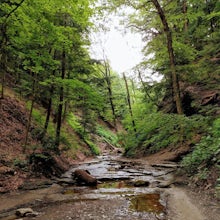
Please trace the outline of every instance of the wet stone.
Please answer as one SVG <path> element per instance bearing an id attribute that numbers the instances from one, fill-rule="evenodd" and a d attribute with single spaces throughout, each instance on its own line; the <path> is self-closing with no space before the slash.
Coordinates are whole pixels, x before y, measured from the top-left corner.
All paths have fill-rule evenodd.
<path id="1" fill-rule="evenodd" d="M 131 202 L 130 209 L 132 209 L 139 212 L 150 212 L 158 214 L 162 213 L 165 211 L 165 207 L 161 204 L 159 200 L 160 200 L 160 194 L 143 194 L 145 195 L 140 195 L 134 196 L 131 198 Z"/>
<path id="2" fill-rule="evenodd" d="M 162 169 L 151 167 L 147 167 L 140 163 L 134 163 L 118 161 L 116 157 L 104 156 L 106 157 L 100 157 L 96 160 L 92 162 L 77 165 L 64 174 L 60 179 L 56 179 L 56 183 L 59 183 L 59 190 L 50 188 L 51 190 L 47 191 L 47 194 L 42 193 L 40 204 L 43 204 L 46 200 L 52 202 L 46 206 L 40 206 L 37 210 L 40 214 L 33 219 L 46 220 L 51 219 L 58 220 L 62 219 L 97 220 L 104 220 L 102 219 L 115 220 L 123 219 L 130 220 L 163 220 L 166 216 L 165 209 L 166 203 L 162 195 L 163 190 L 158 188 L 158 185 L 172 178 L 168 174 L 168 179 L 166 179 L 167 173 L 172 169 L 168 168 Z M 86 170 L 97 180 L 97 185 L 93 186 L 80 186 L 74 181 L 72 176 L 77 169 Z M 21 214 L 22 217 L 27 216 L 27 213 L 33 213 L 28 211 L 26 214 Z"/>
<path id="3" fill-rule="evenodd" d="M 21 209 L 17 209 L 15 213 L 18 217 L 35 217 L 39 214 L 35 212 L 34 213 L 33 209 L 29 208 L 19 208 Z"/>

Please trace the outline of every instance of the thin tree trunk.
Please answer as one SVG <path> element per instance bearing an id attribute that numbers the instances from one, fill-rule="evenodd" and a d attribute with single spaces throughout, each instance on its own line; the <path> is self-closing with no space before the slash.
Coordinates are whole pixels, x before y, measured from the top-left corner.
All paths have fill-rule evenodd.
<path id="1" fill-rule="evenodd" d="M 132 99 L 132 103 L 135 103 L 136 94 L 135 89 L 135 85 L 133 79 L 130 79 L 132 86 L 132 92 L 133 94 Z"/>
<path id="2" fill-rule="evenodd" d="M 187 0 L 184 0 L 183 3 L 183 7 L 184 21 L 185 19 L 184 26 L 184 31 L 187 32 L 188 30 L 189 21 L 187 17 Z"/>
<path id="3" fill-rule="evenodd" d="M 114 126 L 117 132 L 117 128 L 116 117 L 115 108 L 113 100 L 113 95 L 111 85 L 110 73 L 110 69 L 108 64 L 105 60 L 104 64 L 105 66 L 105 73 L 104 73 L 106 84 L 107 84 L 108 96 L 111 107 L 113 118 Z"/>
<path id="4" fill-rule="evenodd" d="M 177 113 L 179 114 L 183 114 L 182 103 L 181 104 L 180 92 L 177 74 L 176 72 L 175 59 L 173 48 L 172 35 L 171 31 L 167 22 L 167 20 L 164 12 L 157 0 L 151 0 L 157 10 L 158 13 L 160 17 L 161 21 L 163 25 L 167 40 L 167 47 L 169 56 L 171 72 L 172 80 L 172 85 L 174 96 L 174 100 L 176 105 Z"/>
<path id="5" fill-rule="evenodd" d="M 132 106 L 131 108 L 130 94 L 128 86 L 127 79 L 124 73 L 123 72 L 123 76 L 125 83 L 127 95 L 127 100 L 130 114 L 132 122 L 133 129 L 136 134 L 137 129 L 136 131 L 136 126 L 133 115 Z"/>
<path id="6" fill-rule="evenodd" d="M 48 103 L 47 112 L 46 121 L 45 119 L 44 129 L 43 133 L 42 138 L 44 138 L 47 132 L 48 127 L 51 114 L 52 106 L 52 101 L 53 103 L 52 97 L 54 92 L 54 88 L 53 83 L 50 87 L 50 95 Z M 55 50 L 53 56 L 54 61 L 56 58 L 56 50 Z M 53 76 L 55 76 L 55 72 L 57 71 L 53 70 L 52 73 Z M 51 55 L 52 50 L 51 48 L 49 52 Z"/>
<path id="7" fill-rule="evenodd" d="M 210 28 L 212 34 L 215 30 L 215 26 L 213 20 L 213 18 L 211 18 L 210 21 Z M 211 10 L 209 6 L 209 2 L 210 1 L 206 0 L 206 3 L 207 7 L 206 5 L 208 12 L 208 14 L 211 14 Z"/>
<path id="8" fill-rule="evenodd" d="M 67 116 L 68 106 L 68 102 L 66 101 L 65 100 L 63 113 L 62 120 L 62 121 L 66 121 L 65 120 Z"/>
<path id="9" fill-rule="evenodd" d="M 64 122 L 67 116 L 68 109 L 69 105 L 67 104 L 69 104 L 68 99 L 66 99 L 64 105 L 64 109 L 62 119 L 63 123 Z M 69 88 L 65 89 L 67 90 L 66 93 L 68 97 L 69 92 Z M 67 78 L 70 79 L 70 74 L 68 71 Z"/>
<path id="10" fill-rule="evenodd" d="M 51 86 L 50 93 L 50 97 L 48 102 L 47 113 L 47 114 L 45 122 L 44 129 L 43 133 L 42 138 L 44 138 L 47 132 L 48 127 L 51 113 L 52 105 L 52 101 L 53 89 Z"/>
<path id="11" fill-rule="evenodd" d="M 44 138 L 47 132 L 48 127 L 51 113 L 52 107 L 52 98 L 54 90 L 54 86 L 52 85 L 51 84 L 50 91 L 50 95 L 48 103 L 47 112 L 47 114 L 45 122 L 44 129 L 43 133 L 42 138 Z M 56 59 L 56 52 L 55 50 L 53 58 Z M 55 76 L 55 71 L 54 69 L 52 75 Z"/>
<path id="12" fill-rule="evenodd" d="M 31 73 L 33 79 L 32 90 L 32 95 L 31 104 L 28 120 L 26 130 L 24 143 L 23 148 L 23 153 L 25 153 L 28 142 L 28 136 L 31 124 L 32 118 L 33 109 L 35 100 L 36 87 L 36 83 L 35 74 L 33 73 Z"/>
<path id="13" fill-rule="evenodd" d="M 140 70 L 138 70 L 138 76 L 144 89 L 145 93 L 145 98 L 148 97 L 150 101 L 154 102 L 152 98 L 148 92 L 146 86 L 144 84 L 143 78 L 142 78 Z M 159 106 L 155 103 L 155 104 L 157 107 Z"/>
<path id="14" fill-rule="evenodd" d="M 63 85 L 61 85 L 60 90 L 60 95 L 58 108 L 57 119 L 56 137 L 55 141 L 55 145 L 57 149 L 57 151 L 60 143 L 60 137 L 62 122 L 63 103 L 64 99 L 64 90 Z M 62 56 L 62 60 L 61 65 L 62 65 L 61 70 L 61 78 L 62 80 L 65 79 L 66 65 L 66 54 L 63 48 Z"/>

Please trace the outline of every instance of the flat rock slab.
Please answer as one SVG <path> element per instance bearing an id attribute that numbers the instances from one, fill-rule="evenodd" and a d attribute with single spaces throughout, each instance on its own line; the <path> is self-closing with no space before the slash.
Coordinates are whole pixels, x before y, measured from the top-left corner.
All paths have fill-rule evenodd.
<path id="1" fill-rule="evenodd" d="M 172 168 L 176 169 L 176 168 L 180 167 L 178 164 L 164 163 L 160 164 L 152 164 L 152 167 L 156 167 L 167 168 Z"/>

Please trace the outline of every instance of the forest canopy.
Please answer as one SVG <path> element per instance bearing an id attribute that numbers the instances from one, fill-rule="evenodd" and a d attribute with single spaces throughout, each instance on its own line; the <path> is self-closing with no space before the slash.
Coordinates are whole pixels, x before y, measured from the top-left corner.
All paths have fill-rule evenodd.
<path id="1" fill-rule="evenodd" d="M 117 142 L 115 137 L 111 140 L 124 148 L 127 156 L 147 155 L 168 147 L 174 151 L 179 147 L 188 145 L 191 155 L 184 158 L 183 163 L 187 170 L 192 173 L 203 163 L 209 163 L 214 159 L 219 160 L 219 135 L 218 135 L 220 107 L 219 87 L 220 73 L 220 4 L 218 0 L 174 0 L 170 1 L 144 0 L 109 0 L 103 1 L 81 0 L 55 1 L 45 0 L 6 0 L 0 2 L 0 32 L 1 100 L 5 98 L 5 87 L 13 88 L 15 92 L 28 101 L 29 117 L 26 125 L 27 129 L 22 151 L 26 152 L 33 121 L 39 125 L 38 131 L 34 133 L 44 148 L 49 148 L 59 153 L 61 145 L 67 144 L 66 132 L 63 128 L 66 122 L 91 149 L 94 153 L 98 154 L 97 146 L 93 143 L 94 133 L 100 133 L 111 139 L 107 133 L 102 130 L 98 124 L 99 119 L 105 122 L 117 133 Z M 145 59 L 133 69 L 134 78 L 116 73 L 112 70 L 108 57 L 101 60 L 94 59 L 89 52 L 89 47 L 91 42 L 90 33 L 95 30 L 94 17 L 102 20 L 104 15 L 111 13 L 119 13 L 123 7 L 131 7 L 133 13 L 123 14 L 124 25 L 133 31 L 141 34 L 145 45 L 142 51 Z M 156 74 L 164 76 L 160 82 L 148 83 L 146 73 L 149 68 Z M 45 110 L 36 116 L 36 106 L 40 106 Z M 184 155 L 179 155 L 181 160 Z"/>

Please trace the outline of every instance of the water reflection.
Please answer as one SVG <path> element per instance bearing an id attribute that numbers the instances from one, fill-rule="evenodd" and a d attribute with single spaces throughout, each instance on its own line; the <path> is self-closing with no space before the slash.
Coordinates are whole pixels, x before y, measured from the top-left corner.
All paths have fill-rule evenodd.
<path id="1" fill-rule="evenodd" d="M 138 212 L 152 212 L 158 214 L 162 213 L 165 211 L 165 207 L 160 203 L 160 194 L 145 194 L 141 195 L 133 196 L 130 201 L 131 202 L 130 209 L 131 209 Z"/>

